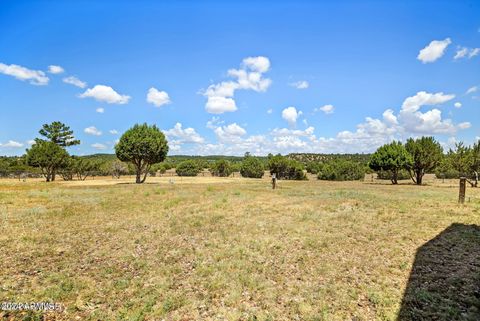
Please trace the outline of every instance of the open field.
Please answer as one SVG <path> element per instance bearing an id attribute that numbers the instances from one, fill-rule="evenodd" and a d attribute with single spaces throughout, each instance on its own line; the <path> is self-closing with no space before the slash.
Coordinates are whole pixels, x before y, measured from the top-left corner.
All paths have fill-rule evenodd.
<path id="1" fill-rule="evenodd" d="M 437 320 L 478 320 L 480 313 L 480 189 L 467 188 L 467 204 L 457 205 L 458 187 L 454 181 L 427 186 L 375 184 L 365 182 L 279 181 L 280 189 L 272 190 L 268 180 L 229 178 L 175 178 L 174 185 L 166 178 L 148 178 L 145 185 L 131 184 L 132 178 L 122 180 L 98 179 L 81 182 L 54 182 L 0 180 L 0 301 L 29 302 L 45 301 L 61 303 L 67 310 L 51 316 L 61 320 L 396 320 L 402 308 L 402 320 L 437 316 Z M 19 319 L 21 314 L 3 313 L 4 318 Z"/>

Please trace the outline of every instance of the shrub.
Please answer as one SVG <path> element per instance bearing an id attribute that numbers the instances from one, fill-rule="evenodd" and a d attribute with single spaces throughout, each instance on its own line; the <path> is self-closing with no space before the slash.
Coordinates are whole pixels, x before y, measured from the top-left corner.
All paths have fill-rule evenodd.
<path id="1" fill-rule="evenodd" d="M 264 173 L 264 166 L 261 160 L 255 157 L 250 156 L 245 158 L 245 159 L 241 164 L 240 170 L 240 174 L 244 177 L 253 178 L 262 178 L 262 177 Z"/>
<path id="2" fill-rule="evenodd" d="M 321 163 L 317 162 L 310 162 L 306 165 L 306 169 L 308 173 L 314 174 L 318 174 L 319 171 L 321 167 Z"/>
<path id="3" fill-rule="evenodd" d="M 226 177 L 230 176 L 233 171 L 232 165 L 229 161 L 222 159 L 215 161 L 212 165 L 210 169 L 210 173 L 211 172 L 213 176 Z"/>
<path id="4" fill-rule="evenodd" d="M 200 165 L 196 162 L 192 160 L 187 160 L 179 163 L 176 167 L 176 172 L 178 176 L 197 176 L 198 174 L 202 169 Z"/>
<path id="5" fill-rule="evenodd" d="M 160 172 L 160 174 L 164 174 L 169 167 L 165 162 L 161 162 L 161 163 L 154 164 L 150 169 L 150 173 L 152 176 L 156 175 L 157 172 Z"/>
<path id="6" fill-rule="evenodd" d="M 325 180 L 342 181 L 346 181 L 359 180 L 364 178 L 365 173 L 365 169 L 363 165 L 357 162 L 347 160 L 343 160 L 337 159 L 338 160 L 328 162 L 321 165 L 319 169 L 318 175 L 318 179 Z"/>
<path id="7" fill-rule="evenodd" d="M 435 173 L 436 178 L 441 179 L 456 179 L 461 177 L 459 176 L 463 176 L 457 170 L 453 169 L 449 169 L 445 171 L 437 170 Z"/>
<path id="8" fill-rule="evenodd" d="M 268 162 L 268 166 L 271 174 L 275 174 L 278 179 L 303 180 L 307 179 L 305 174 L 303 170 L 303 165 L 299 162 L 280 155 L 276 155 L 269 158 Z"/>

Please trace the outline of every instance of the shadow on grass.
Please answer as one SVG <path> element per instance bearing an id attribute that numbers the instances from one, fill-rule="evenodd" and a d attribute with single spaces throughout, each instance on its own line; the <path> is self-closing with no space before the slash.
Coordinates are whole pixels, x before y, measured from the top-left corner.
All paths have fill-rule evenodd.
<path id="1" fill-rule="evenodd" d="M 480 226 L 454 223 L 434 238 L 418 249 L 398 317 L 398 321 L 435 320 L 480 320 Z"/>

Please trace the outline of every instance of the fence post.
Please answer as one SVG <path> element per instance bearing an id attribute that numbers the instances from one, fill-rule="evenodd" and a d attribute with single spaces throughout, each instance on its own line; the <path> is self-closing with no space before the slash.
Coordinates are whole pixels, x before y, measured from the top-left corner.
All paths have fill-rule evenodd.
<path id="1" fill-rule="evenodd" d="M 465 200 L 466 184 L 466 177 L 462 177 L 460 178 L 459 195 L 459 200 L 457 201 L 461 204 L 464 204 Z"/>

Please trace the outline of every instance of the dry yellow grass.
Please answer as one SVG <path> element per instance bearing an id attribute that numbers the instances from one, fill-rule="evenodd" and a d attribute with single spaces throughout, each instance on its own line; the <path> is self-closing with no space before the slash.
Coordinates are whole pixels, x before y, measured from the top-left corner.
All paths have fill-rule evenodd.
<path id="1" fill-rule="evenodd" d="M 61 320 L 379 320 L 396 320 L 417 250 L 454 223 L 480 224 L 480 189 L 468 189 L 467 196 L 471 200 L 462 207 L 457 204 L 458 191 L 454 182 L 438 183 L 434 186 L 384 185 L 365 182 L 281 181 L 277 190 L 273 191 L 267 180 L 228 178 L 174 178 L 175 184 L 169 184 L 170 178 L 149 178 L 144 185 L 131 184 L 131 178 L 119 181 L 104 178 L 81 182 L 61 182 L 57 183 L 0 181 L 0 301 L 30 302 L 35 301 L 59 302 L 66 307 L 65 311 L 51 316 Z M 3 312 L 3 317 L 17 319 L 22 315 Z"/>

